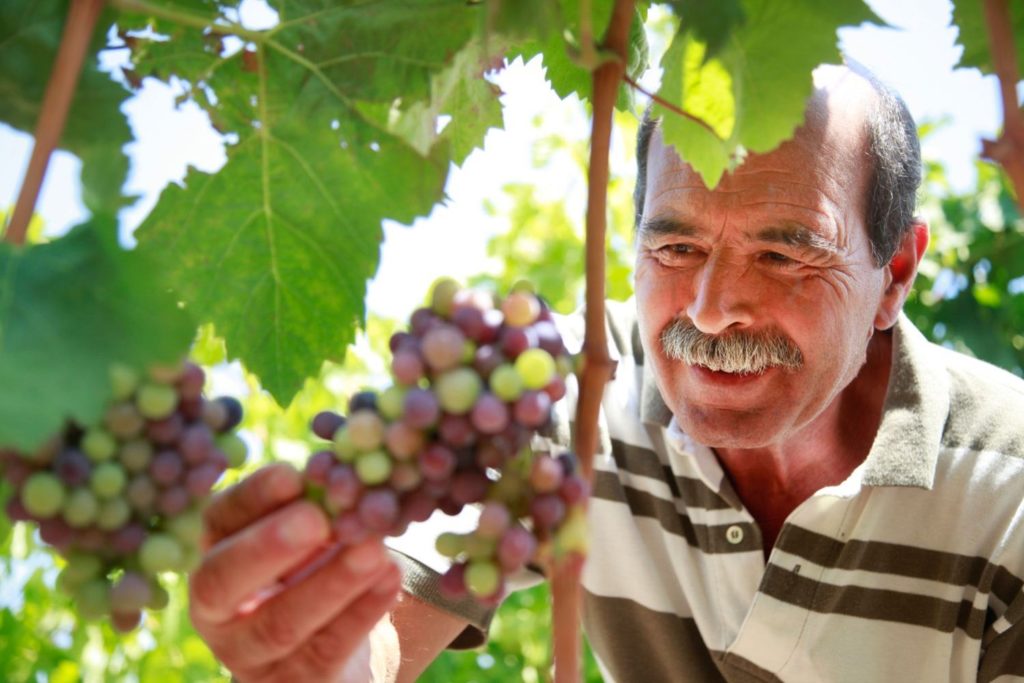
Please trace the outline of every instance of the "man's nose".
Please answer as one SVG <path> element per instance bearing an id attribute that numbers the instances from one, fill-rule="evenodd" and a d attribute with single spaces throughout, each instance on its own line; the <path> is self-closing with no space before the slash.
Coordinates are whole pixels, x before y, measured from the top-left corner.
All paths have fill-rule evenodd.
<path id="1" fill-rule="evenodd" d="M 752 284 L 746 276 L 746 268 L 740 263 L 733 262 L 719 254 L 713 254 L 707 258 L 694 279 L 692 297 L 686 311 L 689 318 L 700 331 L 709 334 L 719 334 L 735 327 L 745 327 L 753 322 Z"/>

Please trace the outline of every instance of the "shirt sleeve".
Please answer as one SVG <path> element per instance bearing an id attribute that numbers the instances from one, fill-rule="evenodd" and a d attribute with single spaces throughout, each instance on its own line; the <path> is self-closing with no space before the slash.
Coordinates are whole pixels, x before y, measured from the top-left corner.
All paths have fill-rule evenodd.
<path id="1" fill-rule="evenodd" d="M 977 679 L 979 683 L 1000 683 L 1024 679 L 1024 589 L 1017 595 L 1004 614 L 994 622 L 985 635 L 985 639 L 988 643 L 981 658 Z"/>

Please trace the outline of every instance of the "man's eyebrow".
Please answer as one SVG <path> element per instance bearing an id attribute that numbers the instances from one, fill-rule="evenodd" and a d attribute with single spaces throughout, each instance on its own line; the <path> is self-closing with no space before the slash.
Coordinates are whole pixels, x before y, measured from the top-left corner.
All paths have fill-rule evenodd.
<path id="1" fill-rule="evenodd" d="M 693 225 L 670 218 L 653 218 L 643 220 L 638 231 L 639 235 L 650 236 L 694 236 L 698 235 L 700 231 Z"/>
<path id="2" fill-rule="evenodd" d="M 825 237 L 803 226 L 795 224 L 785 224 L 785 225 L 766 228 L 758 232 L 755 237 L 757 241 L 778 243 L 793 247 L 815 250 L 834 255 L 838 250 L 837 246 Z"/>

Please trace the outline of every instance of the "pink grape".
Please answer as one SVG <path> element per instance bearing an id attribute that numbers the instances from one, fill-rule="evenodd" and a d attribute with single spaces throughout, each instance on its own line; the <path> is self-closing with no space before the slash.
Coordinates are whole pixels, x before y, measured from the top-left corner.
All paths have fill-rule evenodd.
<path id="1" fill-rule="evenodd" d="M 554 527 L 564 518 L 566 509 L 564 503 L 561 498 L 553 494 L 548 494 L 535 497 L 530 505 L 530 513 L 536 526 L 542 529 L 550 529 Z"/>
<path id="2" fill-rule="evenodd" d="M 414 386 L 424 375 L 424 365 L 419 353 L 415 350 L 400 350 L 394 353 L 391 363 L 391 371 L 397 381 L 403 385 Z"/>
<path id="3" fill-rule="evenodd" d="M 542 426 L 550 419 L 551 399 L 546 393 L 538 391 L 526 391 L 516 402 L 514 408 L 514 415 L 517 422 L 527 427 L 537 428 Z"/>
<path id="4" fill-rule="evenodd" d="M 146 434 L 148 439 L 157 444 L 165 446 L 169 445 L 177 441 L 184 428 L 184 422 L 180 414 L 175 412 L 163 419 L 149 422 L 146 426 Z"/>
<path id="5" fill-rule="evenodd" d="M 506 359 L 498 349 L 493 346 L 488 345 L 479 347 L 474 354 L 473 367 L 483 380 L 488 380 L 495 369 L 506 363 Z"/>
<path id="6" fill-rule="evenodd" d="M 175 451 L 162 451 L 155 456 L 153 460 L 149 465 L 148 472 L 152 480 L 159 486 L 170 486 L 177 482 L 183 471 L 183 463 L 180 454 Z"/>
<path id="7" fill-rule="evenodd" d="M 437 506 L 437 502 L 436 498 L 423 488 L 419 488 L 408 493 L 401 500 L 401 516 L 409 522 L 423 522 L 430 518 Z"/>
<path id="8" fill-rule="evenodd" d="M 489 393 L 484 393 L 479 397 L 470 414 L 470 418 L 473 425 L 477 430 L 485 434 L 495 434 L 501 432 L 508 424 L 510 418 L 507 406 L 497 397 Z"/>
<path id="9" fill-rule="evenodd" d="M 500 342 L 501 350 L 507 358 L 514 359 L 523 352 L 531 348 L 535 348 L 538 343 L 537 335 L 532 328 L 526 327 L 507 327 L 502 330 Z"/>
<path id="10" fill-rule="evenodd" d="M 486 476 L 476 471 L 457 472 L 452 478 L 451 495 L 454 501 L 465 504 L 474 503 L 483 499 L 487 492 L 489 481 Z"/>
<path id="11" fill-rule="evenodd" d="M 527 530 L 519 526 L 513 525 L 504 532 L 497 546 L 497 559 L 503 570 L 510 573 L 516 571 L 532 558 L 537 546 L 534 536 Z"/>
<path id="12" fill-rule="evenodd" d="M 478 341 L 482 334 L 485 328 L 484 315 L 480 309 L 472 306 L 456 306 L 452 313 L 451 320 L 467 338 Z"/>
<path id="13" fill-rule="evenodd" d="M 185 463 L 191 465 L 198 465 L 206 460 L 213 445 L 213 437 L 208 427 L 202 423 L 194 423 L 183 429 L 178 448 Z"/>
<path id="14" fill-rule="evenodd" d="M 526 292 L 512 292 L 502 303 L 502 311 L 509 326 L 522 328 L 535 322 L 540 312 L 540 306 L 536 296 Z"/>
<path id="15" fill-rule="evenodd" d="M 563 481 L 563 472 L 561 464 L 553 458 L 546 456 L 539 456 L 533 462 L 530 473 L 530 484 L 536 493 L 552 493 L 558 491 Z"/>
<path id="16" fill-rule="evenodd" d="M 156 507 L 159 513 L 167 517 L 174 517 L 182 513 L 188 506 L 190 499 L 189 493 L 184 486 L 174 486 L 160 493 L 157 499 Z"/>
<path id="17" fill-rule="evenodd" d="M 204 497 L 210 492 L 222 473 L 222 469 L 211 463 L 204 463 L 188 470 L 185 479 L 185 486 L 190 496 L 196 499 Z"/>
<path id="18" fill-rule="evenodd" d="M 451 369 L 458 365 L 462 357 L 465 341 L 464 335 L 455 326 L 444 324 L 438 324 L 423 335 L 421 346 L 421 352 L 424 359 L 433 371 L 440 372 Z"/>
<path id="19" fill-rule="evenodd" d="M 589 495 L 589 484 L 582 478 L 575 475 L 570 475 L 565 477 L 558 492 L 560 496 L 567 506 L 572 506 L 577 505 L 586 499 Z"/>
<path id="20" fill-rule="evenodd" d="M 410 325 L 412 333 L 416 337 L 421 338 L 431 329 L 441 323 L 431 310 L 424 308 L 415 310 L 410 318 Z"/>
<path id="21" fill-rule="evenodd" d="M 329 510 L 334 514 L 340 511 L 348 510 L 355 506 L 364 488 L 352 467 L 344 464 L 333 466 L 328 476 L 325 494 L 325 502 Z"/>
<path id="22" fill-rule="evenodd" d="M 476 533 L 487 538 L 498 538 L 507 530 L 511 521 L 511 516 L 506 506 L 503 504 L 495 502 L 489 502 L 484 504 L 480 516 Z"/>
<path id="23" fill-rule="evenodd" d="M 549 321 L 539 321 L 532 326 L 538 338 L 538 347 L 542 349 L 555 358 L 564 353 L 565 349 L 562 338 L 555 325 Z"/>
<path id="24" fill-rule="evenodd" d="M 410 491 L 419 486 L 423 478 L 417 465 L 407 462 L 399 462 L 393 467 L 388 481 L 388 486 L 397 492 L 402 493 Z"/>
<path id="25" fill-rule="evenodd" d="M 434 426 L 440 416 L 440 407 L 435 396 L 429 389 L 413 388 L 405 396 L 403 420 L 409 425 L 418 429 L 426 429 Z"/>
<path id="26" fill-rule="evenodd" d="M 116 551 L 125 555 L 129 555 L 135 553 L 141 546 L 146 536 L 146 532 L 142 525 L 136 522 L 131 522 L 114 532 L 111 536 L 110 541 L 112 548 Z"/>
<path id="27" fill-rule="evenodd" d="M 458 415 L 444 414 L 439 422 L 438 431 L 441 438 L 444 442 L 455 448 L 460 448 L 470 446 L 476 441 L 476 434 L 471 423 L 469 418 L 464 415 Z"/>
<path id="28" fill-rule="evenodd" d="M 200 367 L 192 363 L 186 363 L 180 377 L 177 382 L 177 386 L 179 394 L 183 400 L 193 400 L 200 399 L 205 381 L 205 373 Z"/>
<path id="29" fill-rule="evenodd" d="M 325 486 L 329 472 L 335 462 L 334 455 L 331 451 L 322 450 L 315 453 L 310 457 L 306 464 L 305 471 L 305 477 L 310 481 L 320 486 Z"/>
<path id="30" fill-rule="evenodd" d="M 465 574 L 466 566 L 463 564 L 454 564 L 442 576 L 438 584 L 440 592 L 449 599 L 456 600 L 466 597 L 467 589 L 465 582 Z"/>
<path id="31" fill-rule="evenodd" d="M 422 431 L 410 426 L 404 422 L 398 421 L 388 425 L 384 434 L 384 443 L 390 453 L 397 459 L 403 460 L 411 458 L 423 448 L 425 441 L 425 437 Z"/>
<path id="32" fill-rule="evenodd" d="M 359 502 L 358 509 L 359 519 L 365 528 L 371 532 L 382 533 L 388 529 L 397 519 L 399 512 L 398 499 L 394 492 L 386 489 L 375 489 L 365 493 Z"/>
<path id="33" fill-rule="evenodd" d="M 445 481 L 450 477 L 456 466 L 456 459 L 454 453 L 444 446 L 435 443 L 426 448 L 419 456 L 419 464 L 421 472 L 425 479 L 436 482 Z"/>

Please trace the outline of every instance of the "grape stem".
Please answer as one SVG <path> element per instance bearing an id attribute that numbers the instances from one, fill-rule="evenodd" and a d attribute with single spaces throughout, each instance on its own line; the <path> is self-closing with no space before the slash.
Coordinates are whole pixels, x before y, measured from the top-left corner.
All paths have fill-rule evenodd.
<path id="1" fill-rule="evenodd" d="M 999 82 L 1003 112 L 1003 132 L 997 140 L 982 140 L 982 156 L 1000 164 L 1012 182 L 1018 205 L 1024 208 L 1024 114 L 1018 101 L 1016 88 L 1019 78 L 1009 4 L 1007 0 L 985 0 L 984 9 L 990 48 L 995 72 Z"/>
<path id="2" fill-rule="evenodd" d="M 603 61 L 593 73 L 593 117 L 588 175 L 588 202 L 586 216 L 586 310 L 583 369 L 581 374 L 576 419 L 575 447 L 580 460 L 583 476 L 592 483 L 594 458 L 598 447 L 598 418 L 605 385 L 614 374 L 615 364 L 609 356 L 605 323 L 605 255 L 609 154 L 614 104 L 625 73 L 629 30 L 634 17 L 634 0 L 616 0 L 610 22 L 601 47 L 620 59 Z M 578 553 L 571 553 L 556 563 L 552 582 L 555 676 L 556 683 L 577 683 L 581 678 L 580 604 L 582 595 L 580 583 L 583 559 Z"/>
<path id="3" fill-rule="evenodd" d="M 3 237 L 12 244 L 19 245 L 24 243 L 28 227 L 51 156 L 60 139 L 74 95 L 95 26 L 104 4 L 103 0 L 72 0 L 53 68 L 45 93 L 35 131 L 35 142 L 16 205 Z"/>

